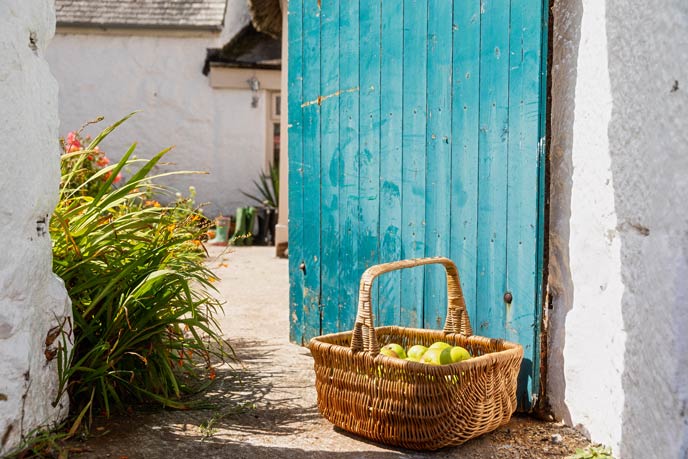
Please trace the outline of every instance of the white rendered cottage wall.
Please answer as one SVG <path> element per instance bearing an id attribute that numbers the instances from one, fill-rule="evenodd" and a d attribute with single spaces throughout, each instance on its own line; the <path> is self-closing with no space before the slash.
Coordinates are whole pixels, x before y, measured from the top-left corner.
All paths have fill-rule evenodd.
<path id="1" fill-rule="evenodd" d="M 553 300 L 548 367 L 549 397 L 556 414 L 570 423 L 583 425 L 597 441 L 617 447 L 620 439 L 624 396 L 621 378 L 623 372 L 625 336 L 621 308 L 623 285 L 621 277 L 620 241 L 616 234 L 617 218 L 614 206 L 614 187 L 607 131 L 612 111 L 612 100 L 607 61 L 607 44 L 605 26 L 605 4 L 597 0 L 560 0 L 555 4 L 552 82 L 552 140 L 550 149 L 551 167 L 550 290 Z"/>
<path id="2" fill-rule="evenodd" d="M 234 213 L 236 207 L 250 203 L 239 191 L 253 192 L 253 183 L 265 163 L 267 95 L 262 92 L 257 109 L 251 107 L 252 94 L 247 85 L 245 90 L 211 88 L 208 77 L 202 73 L 207 48 L 221 47 L 249 21 L 246 0 L 229 0 L 223 33 L 187 33 L 183 35 L 160 31 L 110 31 L 106 34 L 95 30 L 84 30 L 77 34 L 71 29 L 63 34 L 59 29 L 48 51 L 48 60 L 60 86 L 60 131 L 62 135 L 103 114 L 107 121 L 86 130 L 93 133 L 134 110 L 143 110 L 120 128 L 103 143 L 103 148 L 110 157 L 119 158 L 133 142 L 137 142 L 138 157 L 148 157 L 168 146 L 175 146 L 166 159 L 178 170 L 207 171 L 208 175 L 178 176 L 167 179 L 167 183 L 185 193 L 190 185 L 195 185 L 198 195 L 197 203 L 212 202 L 205 212 L 210 215 Z"/>
<path id="3" fill-rule="evenodd" d="M 688 3 L 683 0 L 669 0 L 656 8 L 641 0 L 555 0 L 554 11 L 552 86 L 551 200 L 549 281 L 553 308 L 550 312 L 548 395 L 556 416 L 573 425 L 579 425 L 594 440 L 612 446 L 618 458 L 684 458 L 688 452 L 688 219 L 688 99 L 686 91 L 688 87 Z"/>
<path id="4" fill-rule="evenodd" d="M 55 19 L 52 2 L 33 0 L 3 0 L 0 4 L 0 140 L 0 251 L 2 258 L 0 265 L 0 455 L 17 445 L 23 436 L 36 428 L 57 421 L 67 413 L 67 399 L 53 407 L 57 384 L 56 360 L 50 356 L 59 338 L 46 348 L 48 332 L 69 317 L 70 306 L 63 284 L 52 272 L 50 237 L 47 232 L 49 219 L 57 200 L 59 176 L 59 163 L 57 103 L 57 85 L 44 58 L 44 50 L 53 35 Z"/>

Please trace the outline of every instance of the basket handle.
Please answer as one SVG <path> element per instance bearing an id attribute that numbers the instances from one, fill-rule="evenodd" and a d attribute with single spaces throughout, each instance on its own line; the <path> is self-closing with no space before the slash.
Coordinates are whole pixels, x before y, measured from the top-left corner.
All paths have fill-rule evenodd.
<path id="1" fill-rule="evenodd" d="M 432 257 L 397 261 L 373 266 L 368 269 L 362 274 L 359 291 L 359 302 L 357 315 L 352 336 L 351 347 L 353 351 L 367 350 L 376 356 L 379 352 L 379 345 L 376 339 L 372 309 L 371 290 L 374 279 L 381 274 L 397 270 L 432 264 L 440 264 L 444 266 L 447 277 L 447 287 L 448 295 L 447 316 L 444 328 L 444 333 L 461 333 L 468 336 L 473 335 L 461 287 L 458 271 L 455 265 L 450 259 L 442 257 Z"/>

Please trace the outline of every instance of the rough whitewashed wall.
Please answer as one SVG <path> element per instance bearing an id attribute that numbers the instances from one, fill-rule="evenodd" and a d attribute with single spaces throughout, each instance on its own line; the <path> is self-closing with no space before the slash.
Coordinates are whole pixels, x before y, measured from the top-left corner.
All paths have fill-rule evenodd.
<path id="1" fill-rule="evenodd" d="M 66 399 L 55 407 L 51 405 L 56 396 L 56 360 L 48 361 L 45 350 L 52 351 L 59 339 L 46 349 L 46 338 L 50 330 L 69 316 L 70 307 L 63 284 L 51 271 L 51 245 L 48 233 L 48 220 L 56 203 L 59 177 L 57 86 L 44 59 L 44 51 L 54 32 L 54 14 L 52 2 L 37 0 L 3 0 L 0 4 L 0 139 L 0 251 L 2 258 L 0 265 L 0 455 L 17 445 L 23 435 L 38 427 L 59 420 L 68 410 Z"/>
<path id="2" fill-rule="evenodd" d="M 640 0 L 556 0 L 554 10 L 552 89 L 551 201 L 550 238 L 550 288 L 553 299 L 550 321 L 548 392 L 555 414 L 572 425 L 578 425 L 595 440 L 612 446 L 619 458 L 684 458 L 688 452 L 688 302 L 688 156 L 687 152 L 688 86 L 688 4 L 683 0 L 669 0 L 657 9 Z"/>
<path id="3" fill-rule="evenodd" d="M 266 137 L 266 96 L 262 95 L 257 108 L 251 108 L 251 90 L 247 90 L 214 89 L 210 87 L 208 78 L 201 73 L 207 48 L 220 47 L 248 22 L 246 0 L 229 0 L 223 33 L 188 36 L 165 36 L 165 31 L 147 32 L 132 36 L 118 34 L 57 34 L 48 51 L 48 60 L 60 86 L 60 130 L 62 135 L 103 114 L 110 123 L 134 110 L 143 110 L 103 143 L 103 149 L 114 158 L 119 158 L 133 142 L 138 142 L 138 156 L 147 157 L 168 146 L 176 146 L 167 160 L 175 163 L 175 169 L 208 171 L 208 176 L 180 176 L 168 179 L 167 183 L 185 193 L 190 184 L 197 188 L 199 202 L 213 202 L 206 210 L 207 214 L 233 213 L 238 206 L 248 204 L 240 190 L 253 191 L 253 183 L 264 164 Z"/>
<path id="4" fill-rule="evenodd" d="M 609 136 L 618 223 L 617 233 L 621 243 L 622 277 L 625 289 L 622 303 L 624 328 L 626 332 L 625 369 L 622 380 L 625 396 L 621 452 L 622 457 L 686 458 L 688 453 L 688 91 L 688 3 L 684 0 L 666 0 L 652 7 L 643 0 L 608 0 L 607 5 L 607 32 L 609 47 L 609 66 L 613 104 Z"/>

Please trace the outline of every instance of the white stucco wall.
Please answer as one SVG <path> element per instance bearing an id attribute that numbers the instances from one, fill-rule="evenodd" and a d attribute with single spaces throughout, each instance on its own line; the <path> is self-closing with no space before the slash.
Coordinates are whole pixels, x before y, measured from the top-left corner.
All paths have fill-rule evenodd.
<path id="1" fill-rule="evenodd" d="M 688 4 L 683 0 L 668 0 L 659 8 L 649 8 L 647 3 L 639 0 L 556 0 L 554 10 L 552 89 L 551 201 L 549 282 L 554 305 L 550 313 L 548 396 L 556 416 L 573 425 L 578 425 L 594 440 L 612 446 L 619 458 L 684 458 L 688 452 L 688 308 L 688 215 L 685 210 L 688 199 L 688 133 L 684 126 L 688 115 L 688 41 L 685 32 L 688 21 Z"/>
<path id="2" fill-rule="evenodd" d="M 17 445 L 23 435 L 40 426 L 52 423 L 65 415 L 68 407 L 66 400 L 54 407 L 50 403 L 55 399 L 57 381 L 56 360 L 46 361 L 46 335 L 69 315 L 70 307 L 62 282 L 51 272 L 51 244 L 47 231 L 48 219 L 56 203 L 59 178 L 59 164 L 57 102 L 57 86 L 44 59 L 44 51 L 54 32 L 54 15 L 52 1 L 3 0 L 0 4 L 0 142 L 0 251 L 2 258 L 0 265 L 0 455 Z"/>
<path id="3" fill-rule="evenodd" d="M 103 114 L 110 123 L 135 110 L 143 110 L 103 143 L 106 154 L 119 158 L 133 142 L 137 142 L 139 157 L 148 157 L 168 146 L 176 146 L 166 161 L 174 162 L 176 169 L 207 171 L 210 175 L 173 177 L 166 182 L 184 193 L 190 184 L 196 186 L 199 202 L 212 202 L 205 212 L 210 215 L 234 213 L 236 207 L 249 203 L 239 190 L 253 191 L 252 180 L 256 179 L 265 161 L 267 95 L 262 94 L 257 108 L 251 108 L 251 90 L 215 89 L 210 87 L 208 77 L 201 73 L 207 48 L 220 47 L 248 22 L 246 0 L 229 0 L 224 28 L 221 34 L 173 34 L 162 31 L 139 31 L 133 36 L 117 30 L 106 33 L 94 31 L 64 34 L 59 30 L 48 51 L 48 60 L 59 84 L 61 134 L 80 127 L 86 121 Z M 86 132 L 98 132 L 96 127 Z M 100 123 L 102 129 L 108 124 Z"/>

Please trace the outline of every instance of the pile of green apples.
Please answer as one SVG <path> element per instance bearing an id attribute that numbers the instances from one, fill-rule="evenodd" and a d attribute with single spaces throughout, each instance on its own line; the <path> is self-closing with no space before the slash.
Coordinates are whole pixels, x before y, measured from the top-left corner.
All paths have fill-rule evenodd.
<path id="1" fill-rule="evenodd" d="M 453 346 L 445 342 L 438 341 L 427 347 L 418 344 L 412 346 L 406 350 L 400 344 L 391 343 L 384 346 L 380 351 L 381 354 L 391 357 L 433 365 L 442 365 L 454 363 L 469 359 L 472 357 L 468 350 L 460 346 Z"/>

